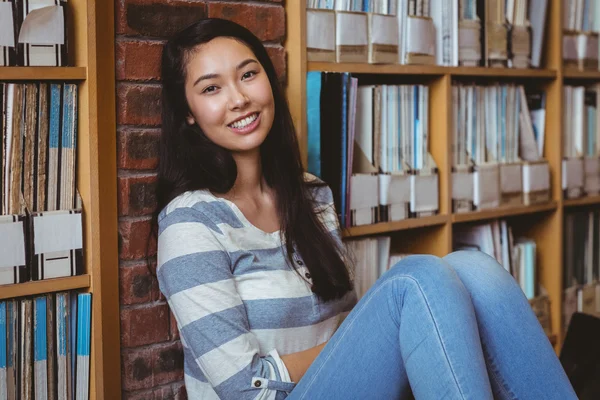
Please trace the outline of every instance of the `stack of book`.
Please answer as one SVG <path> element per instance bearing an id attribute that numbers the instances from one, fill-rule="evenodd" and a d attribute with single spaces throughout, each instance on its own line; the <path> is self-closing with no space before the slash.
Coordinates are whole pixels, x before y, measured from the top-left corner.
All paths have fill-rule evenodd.
<path id="1" fill-rule="evenodd" d="M 313 71 L 307 76 L 308 171 L 320 177 L 331 186 L 342 226 L 347 227 L 391 221 L 436 214 L 439 208 L 437 166 L 428 152 L 429 132 L 429 91 L 427 86 L 417 85 L 359 85 L 359 80 L 346 73 L 325 73 Z"/>
<path id="2" fill-rule="evenodd" d="M 564 86 L 564 96 L 565 102 L 563 124 L 563 190 L 566 198 L 575 198 L 586 195 L 596 195 L 600 193 L 600 125 L 598 121 L 600 114 L 597 109 L 600 93 L 600 85 L 596 84 L 590 87 L 578 86 Z"/>
<path id="3" fill-rule="evenodd" d="M 536 259 L 536 244 L 534 240 L 525 237 L 514 239 L 511 227 L 506 220 L 495 220 L 490 223 L 460 226 L 453 232 L 453 250 L 476 250 L 481 251 L 493 257 L 512 275 L 523 291 L 547 334 L 551 334 L 549 302 L 546 290 L 538 282 L 537 271 L 538 267 Z"/>
<path id="4" fill-rule="evenodd" d="M 12 284 L 26 281 L 76 275 L 82 272 L 82 235 L 80 202 L 75 187 L 77 127 L 77 86 L 69 83 L 25 83 L 0 83 L 0 108 L 2 115 L 0 122 L 0 235 L 3 239 L 0 243 L 0 284 Z"/>
<path id="5" fill-rule="evenodd" d="M 68 64 L 67 45 L 67 25 L 65 15 L 65 11 L 67 3 L 65 0 L 0 0 L 0 66 L 64 66 Z"/>
<path id="6" fill-rule="evenodd" d="M 91 293 L 61 292 L 59 293 L 42 295 L 31 298 L 23 298 L 0 301 L 0 399 L 63 399 L 84 400 L 89 399 L 89 380 L 91 325 Z"/>
<path id="7" fill-rule="evenodd" d="M 420 0 L 368 0 L 364 1 L 348 0 L 310 0 L 307 4 L 307 52 L 309 61 L 389 63 L 406 64 L 434 64 L 450 66 L 490 66 L 523 68 L 540 67 L 548 0 L 434 0 L 430 1 Z"/>
<path id="8" fill-rule="evenodd" d="M 408 254 L 391 253 L 390 249 L 391 243 L 391 236 L 378 236 L 373 238 L 357 239 L 343 241 L 350 258 L 350 263 L 353 268 L 355 289 L 358 299 L 362 298 L 372 285 L 388 270 Z"/>
<path id="9" fill-rule="evenodd" d="M 599 283 L 600 269 L 600 212 L 595 211 L 566 212 L 564 222 L 564 272 L 563 283 L 565 292 L 563 309 L 564 327 L 567 327 L 573 312 L 581 312 L 600 316 L 600 287 Z"/>
<path id="10" fill-rule="evenodd" d="M 481 86 L 475 85 L 455 84 L 452 89 L 453 101 L 453 145 L 452 149 L 453 175 L 453 212 L 466 212 L 476 209 L 494 208 L 503 205 L 527 205 L 550 201 L 550 176 L 548 164 L 543 158 L 545 119 L 543 91 L 526 93 L 523 86 L 511 84 Z"/>
<path id="11" fill-rule="evenodd" d="M 598 33 L 600 30 L 600 4 L 592 0 L 563 0 L 563 61 L 565 66 L 582 70 L 586 69 L 595 70 L 599 69 L 598 58 L 599 46 Z"/>

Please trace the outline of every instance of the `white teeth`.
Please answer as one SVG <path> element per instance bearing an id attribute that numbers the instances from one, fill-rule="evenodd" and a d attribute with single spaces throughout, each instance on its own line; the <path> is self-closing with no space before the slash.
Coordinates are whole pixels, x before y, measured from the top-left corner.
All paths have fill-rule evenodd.
<path id="1" fill-rule="evenodd" d="M 232 124 L 230 124 L 230 126 L 237 129 L 241 129 L 245 127 L 251 123 L 255 121 L 258 115 L 259 114 L 255 113 L 250 116 L 239 121 L 237 121 Z"/>

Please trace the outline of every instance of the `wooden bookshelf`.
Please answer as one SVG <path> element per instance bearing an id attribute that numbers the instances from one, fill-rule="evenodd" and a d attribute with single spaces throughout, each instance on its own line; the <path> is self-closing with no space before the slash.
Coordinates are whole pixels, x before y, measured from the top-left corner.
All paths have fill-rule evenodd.
<path id="1" fill-rule="evenodd" d="M 573 207 L 593 205 L 597 205 L 600 204 L 600 195 L 598 196 L 589 196 L 573 199 L 566 199 L 563 201 L 564 207 L 569 207 L 569 208 Z"/>
<path id="2" fill-rule="evenodd" d="M 87 67 L 0 67 L 0 80 L 5 81 L 36 80 L 42 79 L 47 80 L 74 81 L 84 81 L 87 77 Z"/>
<path id="3" fill-rule="evenodd" d="M 549 79 L 556 78 L 557 74 L 555 70 L 535 69 L 497 68 L 469 67 L 451 67 L 432 65 L 405 65 L 383 64 L 348 63 L 308 62 L 308 71 L 346 72 L 366 74 L 406 75 L 427 76 L 437 76 L 448 75 L 455 76 L 505 78 L 505 77 L 518 78 L 535 78 Z"/>
<path id="4" fill-rule="evenodd" d="M 0 300 L 34 295 L 79 289 L 89 289 L 91 280 L 90 275 L 85 275 L 71 277 L 50 279 L 38 281 L 32 281 L 24 283 L 12 285 L 6 285 L 0 286 Z"/>
<path id="5" fill-rule="evenodd" d="M 600 71 L 593 71 L 589 70 L 583 71 L 572 69 L 565 69 L 563 72 L 563 77 L 566 79 L 575 79 L 582 80 L 580 79 L 593 80 L 600 80 Z"/>
<path id="6" fill-rule="evenodd" d="M 539 281 L 548 292 L 551 300 L 551 320 L 553 331 L 549 338 L 558 353 L 563 339 L 562 313 L 563 301 L 562 277 L 564 208 L 600 204 L 600 196 L 564 201 L 561 186 L 563 99 L 563 87 L 565 80 L 600 80 L 600 71 L 581 71 L 565 70 L 562 61 L 562 35 L 561 2 L 557 0 L 549 2 L 542 69 L 524 69 L 434 66 L 420 65 L 377 65 L 350 63 L 307 62 L 305 38 L 306 34 L 306 0 L 286 2 L 287 24 L 288 81 L 287 92 L 293 118 L 297 128 L 304 163 L 307 163 L 306 114 L 306 71 L 347 72 L 363 75 L 373 75 L 379 83 L 405 82 L 429 85 L 430 101 L 429 105 L 430 151 L 438 166 L 440 185 L 440 215 L 426 218 L 348 228 L 344 234 L 344 238 L 393 233 L 392 246 L 403 251 L 441 255 L 451 252 L 453 230 L 461 224 L 480 222 L 497 218 L 510 218 L 511 225 L 517 234 L 535 239 L 538 251 Z M 514 82 L 537 86 L 546 90 L 546 136 L 543 155 L 549 161 L 551 172 L 551 202 L 532 206 L 507 207 L 468 213 L 453 213 L 449 196 L 451 189 L 452 109 L 452 81 Z"/>
<path id="7" fill-rule="evenodd" d="M 411 218 L 395 222 L 388 222 L 362 226 L 352 227 L 348 228 L 343 232 L 343 236 L 346 238 L 386 233 L 390 232 L 406 230 L 425 227 L 441 225 L 446 224 L 449 220 L 449 215 L 436 215 L 434 216 L 419 218 Z"/>
<path id="8" fill-rule="evenodd" d="M 80 276 L 32 282 L 15 285 L 0 286 L 0 299 L 34 295 L 42 293 L 76 289 L 92 293 L 92 313 L 90 371 L 90 399 L 95 400 L 121 398 L 120 322 L 119 311 L 118 233 L 116 153 L 116 129 L 114 35 L 114 1 L 83 0 L 68 3 L 68 19 L 74 40 L 70 42 L 71 67 L 0 67 L 0 81 L 30 81 L 76 81 L 79 87 L 78 98 L 77 188 L 81 196 L 83 205 L 83 236 L 85 274 Z"/>
<path id="9" fill-rule="evenodd" d="M 556 210 L 557 208 L 557 202 L 553 201 L 548 203 L 529 206 L 509 207 L 501 207 L 493 209 L 477 211 L 465 213 L 456 213 L 452 215 L 452 223 L 458 223 L 480 221 L 510 217 Z"/>

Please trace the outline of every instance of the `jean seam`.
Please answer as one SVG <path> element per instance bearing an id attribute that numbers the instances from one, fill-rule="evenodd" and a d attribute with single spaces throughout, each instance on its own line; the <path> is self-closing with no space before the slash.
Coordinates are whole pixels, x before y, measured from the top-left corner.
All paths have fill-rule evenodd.
<path id="1" fill-rule="evenodd" d="M 326 362 L 332 355 L 334 351 L 355 321 L 376 294 L 386 285 L 391 282 L 404 278 L 412 280 L 417 286 L 426 304 L 434 325 L 445 357 L 456 385 L 463 399 L 466 398 L 458 382 L 458 380 L 449 359 L 448 354 L 435 319 L 432 313 L 431 308 L 423 291 L 421 286 L 417 280 L 410 276 L 406 275 L 400 275 L 383 282 L 379 288 L 371 294 L 369 298 L 358 312 L 356 316 L 349 324 L 346 331 L 331 350 L 330 353 L 324 361 L 319 369 L 315 373 L 312 379 L 305 390 L 300 399 L 304 399 L 306 393 L 311 386 Z"/>
<path id="2" fill-rule="evenodd" d="M 504 381 L 501 377 L 497 370 L 496 365 L 490 354 L 486 349 L 486 345 L 485 347 L 482 340 L 482 349 L 488 360 L 489 366 L 490 366 L 491 374 L 490 374 L 492 378 L 497 384 L 500 389 L 506 397 L 512 400 L 517 400 L 517 398 L 514 394 L 509 388 L 505 386 Z"/>

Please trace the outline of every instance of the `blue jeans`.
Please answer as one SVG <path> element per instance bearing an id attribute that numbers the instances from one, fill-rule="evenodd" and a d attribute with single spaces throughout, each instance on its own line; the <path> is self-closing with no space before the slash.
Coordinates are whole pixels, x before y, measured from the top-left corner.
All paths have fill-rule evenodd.
<path id="1" fill-rule="evenodd" d="M 331 400 L 370 399 L 379 400 L 412 398 L 411 393 L 417 399 L 561 399 L 578 399 L 552 347 L 522 291 L 510 274 L 491 257 L 476 251 L 460 251 L 442 258 L 426 255 L 412 256 L 402 260 L 382 276 L 359 301 L 289 395 L 287 400 Z"/>

